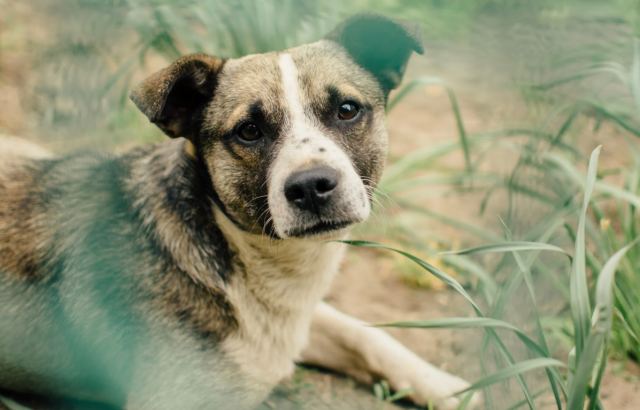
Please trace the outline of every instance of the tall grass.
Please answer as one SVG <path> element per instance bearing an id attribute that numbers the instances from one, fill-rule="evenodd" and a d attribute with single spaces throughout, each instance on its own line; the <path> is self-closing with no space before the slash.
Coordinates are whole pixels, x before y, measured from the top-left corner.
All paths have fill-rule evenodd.
<path id="1" fill-rule="evenodd" d="M 570 226 L 566 227 L 569 236 L 578 240 L 585 234 L 593 244 L 585 253 L 587 266 L 594 272 L 599 272 L 603 265 L 597 261 L 637 238 L 639 228 L 636 210 L 640 203 L 639 188 L 640 162 L 637 140 L 640 135 L 640 44 L 636 38 L 633 45 L 632 58 L 627 66 L 623 62 L 609 61 L 589 66 L 574 75 L 549 82 L 538 87 L 538 92 L 558 98 L 554 90 L 561 84 L 565 86 L 573 84 L 584 86 L 589 84 L 606 85 L 606 89 L 615 91 L 602 94 L 588 91 L 569 98 L 560 96 L 562 118 L 560 127 L 552 143 L 565 140 L 579 121 L 595 121 L 596 127 L 605 128 L 607 134 L 618 133 L 618 140 L 628 148 L 622 151 L 618 146 L 616 152 L 625 152 L 631 161 L 607 170 L 607 174 L 617 176 L 621 184 L 599 181 L 593 186 L 596 200 L 592 205 L 592 216 L 587 222 L 587 227 L 574 232 Z M 640 274 L 636 268 L 640 262 L 638 250 L 631 250 L 622 258 L 615 284 L 615 303 L 612 341 L 612 353 L 619 358 L 628 357 L 636 361 L 640 360 L 640 304 Z M 576 190 L 584 187 L 580 174 L 574 162 L 549 150 L 542 155 L 538 163 L 529 165 L 544 170 L 548 181 L 564 182 L 570 196 Z M 567 199 L 555 197 L 552 203 L 558 206 L 561 201 Z"/>
<path id="2" fill-rule="evenodd" d="M 546 372 L 550 391 L 559 409 L 582 410 L 586 401 L 589 409 L 602 409 L 599 397 L 600 385 L 607 361 L 608 346 L 615 307 L 613 298 L 614 276 L 623 257 L 636 242 L 635 240 L 620 249 L 604 263 L 598 275 L 593 307 L 588 285 L 586 228 L 589 208 L 596 183 L 596 174 L 600 147 L 592 153 L 584 186 L 582 206 L 578 216 L 578 232 L 572 253 L 545 242 L 518 242 L 510 241 L 461 250 L 453 253 L 459 255 L 490 253 L 503 253 L 513 255 L 518 269 L 509 281 L 516 282 L 525 281 L 537 325 L 533 335 L 502 319 L 500 312 L 507 295 L 491 295 L 494 302 L 484 310 L 455 278 L 424 260 L 400 249 L 372 242 L 360 241 L 347 241 L 350 245 L 385 249 L 399 254 L 411 260 L 428 273 L 436 277 L 465 299 L 471 307 L 475 317 L 460 317 L 430 320 L 387 323 L 379 326 L 413 328 L 480 328 L 484 330 L 486 342 L 483 346 L 482 356 L 488 355 L 488 348 L 492 346 L 497 349 L 506 361 L 506 366 L 486 375 L 458 394 L 479 390 L 511 378 L 516 378 L 524 396 L 523 403 L 532 409 L 537 408 L 535 398 L 541 394 L 533 392 L 523 376 L 526 372 L 542 369 Z M 537 306 L 535 291 L 531 284 L 531 267 L 540 252 L 557 252 L 567 256 L 566 270 L 570 270 L 569 278 L 571 313 L 573 320 L 573 346 L 568 358 L 564 361 L 556 360 L 549 348 L 547 337 L 541 325 L 542 318 Z M 511 351 L 497 330 L 506 330 L 514 333 L 532 358 L 516 362 Z M 490 392 L 486 390 L 485 402 L 492 403 Z M 513 291 L 515 287 L 511 285 L 504 288 Z"/>
<path id="3" fill-rule="evenodd" d="M 426 86 L 445 86 L 458 132 L 456 140 L 415 152 L 392 164 L 380 186 L 403 211 L 430 218 L 455 228 L 485 245 L 442 255 L 455 271 L 468 273 L 479 286 L 475 301 L 451 275 L 446 275 L 442 269 L 399 248 L 360 242 L 355 245 L 381 247 L 405 256 L 446 283 L 470 303 L 477 318 L 454 318 L 386 324 L 390 326 L 436 328 L 481 327 L 485 332 L 480 361 L 485 376 L 472 385 L 472 389 L 484 389 L 487 408 L 496 407 L 489 385 L 515 377 L 523 396 L 512 408 L 524 405 L 534 409 L 552 395 L 557 408 L 588 409 L 603 408 L 599 398 L 601 382 L 609 357 L 639 361 L 640 274 L 638 270 L 640 253 L 635 245 L 638 237 L 638 220 L 636 210 L 639 205 L 640 161 L 637 138 L 639 134 L 640 49 L 636 40 L 632 63 L 599 62 L 578 73 L 532 88 L 551 109 L 558 125 L 554 130 L 547 121 L 542 127 L 498 130 L 494 132 L 470 133 L 466 130 L 455 92 L 439 79 L 423 78 L 407 85 L 389 105 L 392 109 L 414 90 Z M 487 193 L 481 209 L 497 191 L 502 190 L 508 194 L 509 204 L 503 242 L 492 230 L 431 211 L 402 195 L 410 190 L 425 189 L 432 184 L 446 184 L 457 190 L 481 189 Z M 596 166 L 600 148 L 593 152 L 586 176 L 579 170 L 583 157 L 579 149 L 579 134 L 587 120 L 608 134 L 625 137 L 631 163 L 621 163 L 617 168 L 604 170 L 598 179 Z M 543 313 L 533 284 L 536 278 L 548 281 L 554 290 L 565 298 L 571 320 L 552 318 Z M 519 158 L 511 174 L 506 177 L 481 166 L 482 156 L 475 153 L 507 143 Z M 533 328 L 526 333 L 504 317 L 510 302 L 523 285 L 528 295 L 533 317 Z M 506 226 L 519 223 L 514 197 L 519 197 L 533 209 L 534 220 L 516 241 Z M 557 87 L 570 87 L 572 83 L 587 82 L 581 89 L 593 90 L 593 78 L 598 90 L 604 89 L 603 76 L 619 83 L 603 95 L 553 94 Z M 465 169 L 436 176 L 433 171 L 441 159 L 457 151 L 464 153 Z M 545 390 L 532 389 L 524 373 L 545 368 L 548 384 Z M 544 255 L 561 250 L 551 243 L 572 244 L 571 266 Z M 526 348 L 524 360 L 515 360 L 519 347 L 501 339 L 504 334 L 500 329 L 512 331 Z M 550 347 L 557 342 L 557 334 L 570 345 L 570 353 L 562 363 L 552 361 L 559 351 Z M 499 263 L 492 267 L 466 257 L 489 253 L 503 253 Z M 427 250 L 413 237 L 411 245 L 421 251 Z M 610 183 L 605 177 L 613 174 L 622 184 Z M 492 361 L 502 364 L 495 373 L 489 368 Z M 581 204 L 575 200 L 582 191 L 584 198 Z M 500 271 L 507 271 L 506 280 L 500 278 Z M 389 231 L 407 233 L 398 228 Z M 478 310 L 485 302 L 489 307 Z"/>
<path id="4" fill-rule="evenodd" d="M 640 153 L 637 140 L 640 135 L 640 44 L 636 39 L 630 63 L 606 62 L 589 63 L 584 70 L 535 87 L 535 92 L 542 95 L 556 120 L 557 128 L 550 128 L 548 122 L 536 127 L 470 133 L 466 130 L 455 92 L 441 80 L 434 78 L 420 78 L 406 85 L 389 104 L 393 109 L 411 92 L 426 87 L 445 86 L 457 132 L 456 140 L 425 148 L 399 159 L 388 168 L 380 187 L 403 211 L 430 218 L 455 228 L 478 242 L 494 242 L 499 239 L 495 231 L 434 212 L 415 202 L 406 193 L 436 185 L 446 185 L 458 191 L 485 191 L 485 198 L 480 206 L 482 212 L 491 198 L 501 191 L 506 192 L 508 203 L 506 225 L 524 225 L 518 218 L 518 211 L 527 206 L 530 228 L 520 236 L 525 240 L 534 240 L 550 227 L 561 226 L 562 230 L 554 232 L 549 239 L 558 242 L 578 242 L 586 239 L 591 245 L 584 250 L 584 263 L 596 278 L 603 267 L 602 261 L 611 257 L 616 250 L 635 240 L 640 229 L 636 211 L 640 203 Z M 614 285 L 614 321 L 610 352 L 614 357 L 640 361 L 640 275 L 636 268 L 640 263 L 640 252 L 632 248 L 621 260 Z M 568 223 L 566 217 L 580 208 L 574 197 L 586 187 L 577 163 L 583 158 L 579 148 L 585 122 L 593 124 L 603 135 L 614 134 L 629 148 L 625 150 L 616 147 L 615 152 L 624 152 L 632 160 L 603 171 L 603 175 L 613 175 L 622 183 L 615 184 L 604 179 L 596 181 L 593 187 L 594 200 L 583 226 Z M 569 283 L 558 281 L 558 263 L 548 267 L 545 262 L 534 267 L 535 274 L 547 278 L 554 284 L 555 290 L 568 299 L 576 290 L 595 292 L 595 283 L 588 285 L 576 279 Z M 519 159 L 508 177 L 486 168 L 482 162 L 492 158 L 483 156 L 482 152 L 507 145 Z M 500 286 L 486 277 L 495 277 L 500 269 L 510 266 L 503 259 L 494 272 L 487 272 L 487 267 L 475 265 L 469 270 L 469 259 L 461 270 L 469 273 L 482 285 L 485 298 L 493 298 L 485 291 Z M 433 175 L 441 159 L 456 152 L 462 152 L 465 160 L 464 170 L 450 170 L 443 175 Z M 583 336 L 589 325 L 583 314 L 581 319 L 574 317 L 574 324 Z M 570 93 L 565 90 L 554 94 L 556 87 L 568 87 L 573 83 L 585 83 Z M 445 255 L 453 266 L 460 266 L 461 261 Z M 574 311 L 587 311 L 589 306 L 573 306 Z M 410 244 L 425 252 L 416 238 Z M 515 197 L 521 199 L 520 207 L 514 204 Z M 396 227 L 388 231 L 407 233 Z M 562 324 L 562 332 L 567 332 L 566 325 Z M 593 93 L 593 89 L 608 91 Z M 588 90 L 581 95 L 576 90 Z"/>

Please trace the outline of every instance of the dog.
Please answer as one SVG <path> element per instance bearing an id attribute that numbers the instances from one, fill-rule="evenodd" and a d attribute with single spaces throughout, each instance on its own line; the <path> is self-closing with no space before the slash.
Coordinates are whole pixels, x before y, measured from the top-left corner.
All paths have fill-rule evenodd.
<path id="1" fill-rule="evenodd" d="M 466 381 L 431 366 L 381 330 L 350 317 L 322 302 L 341 260 L 350 227 L 367 219 L 371 209 L 372 192 L 382 173 L 386 154 L 385 105 L 390 91 L 399 85 L 411 53 L 424 51 L 417 30 L 389 18 L 366 14 L 349 18 L 320 41 L 281 51 L 229 59 L 200 54 L 186 55 L 142 82 L 130 95 L 137 108 L 172 139 L 159 144 L 137 148 L 117 156 L 80 153 L 61 158 L 25 141 L 4 139 L 0 144 L 0 387 L 6 390 L 91 401 L 129 409 L 252 409 L 261 403 L 277 383 L 291 374 L 297 361 L 339 371 L 365 383 L 384 378 L 395 389 L 411 389 L 411 399 L 420 404 L 434 403 L 440 409 L 455 409 L 461 400 L 453 394 L 469 386 Z"/>

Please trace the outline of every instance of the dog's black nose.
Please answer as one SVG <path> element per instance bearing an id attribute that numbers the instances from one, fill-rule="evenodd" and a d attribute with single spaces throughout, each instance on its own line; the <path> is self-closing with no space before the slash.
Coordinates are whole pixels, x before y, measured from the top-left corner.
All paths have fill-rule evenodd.
<path id="1" fill-rule="evenodd" d="M 323 166 L 294 173 L 288 177 L 285 183 L 284 190 L 285 196 L 289 202 L 293 203 L 300 209 L 319 213 L 322 207 L 328 203 L 338 183 L 339 176 L 337 171 L 329 167 Z"/>

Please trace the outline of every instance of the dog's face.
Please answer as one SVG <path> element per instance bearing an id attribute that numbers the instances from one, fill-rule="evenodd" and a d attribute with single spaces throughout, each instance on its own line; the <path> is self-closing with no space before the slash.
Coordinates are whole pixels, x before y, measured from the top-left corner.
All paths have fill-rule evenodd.
<path id="1" fill-rule="evenodd" d="M 419 40 L 405 27 L 380 16 L 364 15 L 354 17 L 341 25 L 324 40 L 280 52 L 252 55 L 237 59 L 224 60 L 204 55 L 192 55 L 181 58 L 167 68 L 153 75 L 134 91 L 132 98 L 141 110 L 168 135 L 188 138 L 207 167 L 216 193 L 225 213 L 244 230 L 282 238 L 318 236 L 327 238 L 352 224 L 366 219 L 370 211 L 371 192 L 382 172 L 386 153 L 387 137 L 383 121 L 388 92 L 399 84 L 411 51 L 423 52 Z"/>

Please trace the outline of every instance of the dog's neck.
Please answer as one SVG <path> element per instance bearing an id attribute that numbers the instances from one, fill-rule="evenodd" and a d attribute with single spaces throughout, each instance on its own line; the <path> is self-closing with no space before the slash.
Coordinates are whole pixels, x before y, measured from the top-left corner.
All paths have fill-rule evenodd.
<path id="1" fill-rule="evenodd" d="M 248 297 L 252 297 L 273 312 L 278 311 L 290 314 L 307 310 L 315 306 L 327 291 L 344 253 L 344 245 L 339 243 L 314 239 L 274 239 L 268 236 L 249 233 L 240 229 L 219 210 L 215 210 L 215 220 L 242 266 L 235 282 L 245 288 Z M 339 239 L 343 239 L 347 233 L 343 233 Z"/>
<path id="2" fill-rule="evenodd" d="M 273 382 L 274 378 L 278 379 L 290 375 L 293 370 L 293 361 L 298 358 L 307 341 L 314 309 L 327 291 L 343 256 L 345 245 L 334 242 L 295 239 L 279 240 L 242 231 L 218 209 L 214 215 L 219 226 L 241 266 L 234 273 L 226 287 L 228 298 L 235 307 L 241 338 L 230 338 L 225 344 L 227 354 L 259 384 Z"/>
<path id="3" fill-rule="evenodd" d="M 185 149 L 191 145 L 181 140 L 172 140 L 149 147 L 145 147 L 131 153 L 130 177 L 125 183 L 134 200 L 133 206 L 138 214 L 145 231 L 152 232 L 152 238 L 159 242 L 159 246 L 168 250 L 176 265 L 196 282 L 208 288 L 220 287 L 231 272 L 230 261 L 231 257 L 226 242 L 212 216 L 214 206 L 210 197 L 206 176 L 199 171 L 197 161 Z M 169 229 L 178 225 L 181 229 Z"/>

